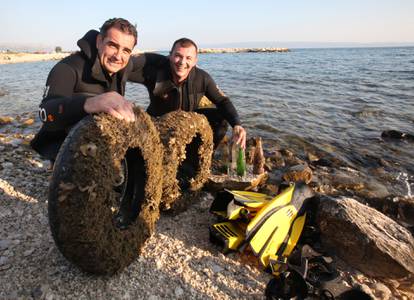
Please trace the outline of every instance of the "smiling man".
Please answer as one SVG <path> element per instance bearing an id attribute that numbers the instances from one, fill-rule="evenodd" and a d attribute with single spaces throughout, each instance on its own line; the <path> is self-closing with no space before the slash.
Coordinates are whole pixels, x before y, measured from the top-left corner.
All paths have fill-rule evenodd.
<path id="1" fill-rule="evenodd" d="M 213 130 L 215 148 L 219 143 L 227 132 L 228 122 L 233 128 L 233 139 L 245 148 L 246 136 L 246 132 L 242 126 L 237 112 L 234 106 L 228 97 L 221 91 L 208 73 L 196 66 L 198 58 L 197 54 L 198 48 L 196 44 L 191 40 L 187 38 L 182 38 L 174 42 L 169 56 L 165 56 L 153 53 L 146 53 L 132 59 L 134 66 L 134 70 L 129 77 L 130 81 L 141 83 L 145 85 L 149 93 L 150 100 L 150 104 L 147 109 L 148 113 L 154 116 L 160 116 L 166 113 L 177 110 L 191 111 L 195 111 L 206 116 Z M 216 108 L 199 108 L 200 99 L 205 96 L 215 104 Z"/>
<path id="2" fill-rule="evenodd" d="M 99 32 L 91 30 L 83 38 L 78 41 L 79 51 L 65 58 L 54 66 L 48 77 L 44 94 L 39 109 L 39 115 L 43 123 L 42 127 L 31 143 L 32 147 L 43 156 L 54 161 L 60 147 L 70 128 L 88 114 L 104 112 L 126 121 L 133 121 L 135 117 L 132 108 L 132 103 L 124 98 L 126 81 L 132 69 L 130 58 L 133 49 L 137 42 L 137 34 L 136 27 L 126 20 L 121 18 L 113 18 L 105 22 Z"/>

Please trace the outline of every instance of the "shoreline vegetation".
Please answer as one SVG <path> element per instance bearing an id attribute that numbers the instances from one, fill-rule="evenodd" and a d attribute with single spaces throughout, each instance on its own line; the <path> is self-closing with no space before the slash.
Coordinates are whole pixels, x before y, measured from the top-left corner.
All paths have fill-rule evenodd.
<path id="1" fill-rule="evenodd" d="M 46 61 L 53 60 L 60 60 L 71 54 L 73 52 L 53 52 L 49 53 L 37 52 L 0 52 L 0 64 L 8 64 L 28 62 Z M 203 54 L 226 53 L 255 53 L 259 52 L 261 53 L 284 52 L 288 52 L 291 50 L 287 48 L 203 48 L 199 49 L 199 53 Z M 144 53 L 140 50 L 138 51 L 134 51 L 134 55 L 138 55 L 140 53 Z M 147 50 L 145 52 L 153 52 L 156 50 Z"/>

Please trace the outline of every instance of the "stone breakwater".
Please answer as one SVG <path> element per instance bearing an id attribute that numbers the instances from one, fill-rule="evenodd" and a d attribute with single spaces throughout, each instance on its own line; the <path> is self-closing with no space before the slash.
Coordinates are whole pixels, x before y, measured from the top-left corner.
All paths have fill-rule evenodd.
<path id="1" fill-rule="evenodd" d="M 166 298 L 217 299 L 262 299 L 266 283 L 271 277 L 257 266 L 257 258 L 237 253 L 223 255 L 219 248 L 209 242 L 208 226 L 217 220 L 207 212 L 214 196 L 206 191 L 191 204 L 186 211 L 176 214 L 163 214 L 158 222 L 154 235 L 148 239 L 138 259 L 122 272 L 110 277 L 91 276 L 82 272 L 63 257 L 56 247 L 51 236 L 48 221 L 48 189 L 51 172 L 48 163 L 30 148 L 29 143 L 40 126 L 35 113 L 24 113 L 19 116 L 0 117 L 0 299 L 94 299 L 98 298 L 129 299 L 162 299 Z M 334 197 L 351 190 L 359 191 L 360 183 L 356 181 L 355 171 L 344 169 L 338 174 L 338 168 L 329 161 L 310 155 L 305 159 L 300 159 L 293 149 L 272 149 L 266 144 L 265 149 L 266 163 L 265 167 L 270 177 L 263 188 L 268 194 L 277 193 L 280 176 L 288 180 L 306 179 L 316 192 Z M 360 286 L 375 299 L 413 299 L 414 291 L 411 281 L 372 278 L 361 272 L 339 258 L 332 256 L 341 275 L 340 280 L 352 286 Z M 335 221 L 339 218 L 335 215 L 337 206 L 330 206 L 326 200 L 320 216 L 321 228 L 329 224 L 349 233 L 353 230 L 352 226 L 348 229 Z M 347 199 L 336 202 L 342 211 L 352 212 L 351 216 L 358 216 L 358 221 L 364 221 L 358 214 L 366 208 Z M 379 250 L 374 242 L 349 248 L 350 254 L 370 253 L 370 249 Z M 359 264 L 368 271 L 372 271 L 371 266 L 358 259 Z M 327 234 L 336 247 L 341 246 L 342 240 L 335 240 Z M 220 157 L 215 156 L 216 166 L 220 167 Z M 356 236 L 364 239 L 364 233 L 361 229 Z M 393 242 L 398 246 L 402 241 L 394 237 Z M 389 260 L 394 257 L 387 256 L 387 263 L 399 266 Z M 376 251 L 380 258 L 386 256 Z M 397 224 L 393 223 L 393 228 L 397 228 Z"/>
<path id="2" fill-rule="evenodd" d="M 261 53 L 282 52 L 288 52 L 291 50 L 287 48 L 205 48 L 203 49 L 199 49 L 199 53 L 204 53 L 202 54 L 209 53 L 256 53 L 260 52 Z"/>

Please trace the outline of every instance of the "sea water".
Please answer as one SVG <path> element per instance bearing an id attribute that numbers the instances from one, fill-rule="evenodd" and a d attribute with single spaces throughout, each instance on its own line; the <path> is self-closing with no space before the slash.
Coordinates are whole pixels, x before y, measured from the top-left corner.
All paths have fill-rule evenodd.
<path id="1" fill-rule="evenodd" d="M 380 159 L 390 163 L 395 170 L 395 180 L 402 180 L 407 184 L 409 194 L 414 186 L 414 143 L 406 140 L 386 141 L 380 138 L 382 131 L 391 129 L 414 134 L 414 47 L 403 48 L 343 48 L 321 49 L 294 49 L 287 53 L 249 53 L 203 54 L 199 55 L 199 66 L 210 73 L 218 85 L 230 98 L 236 107 L 249 136 L 261 136 L 266 144 L 274 143 L 298 152 L 315 151 L 328 154 L 344 162 L 350 167 L 370 175 Z M 13 115 L 29 111 L 35 111 L 40 103 L 48 73 L 56 61 L 0 65 L 0 115 Z M 139 84 L 128 83 L 126 97 L 146 109 L 149 102 L 147 90 Z M 398 174 L 407 174 L 402 178 L 397 179 Z"/>

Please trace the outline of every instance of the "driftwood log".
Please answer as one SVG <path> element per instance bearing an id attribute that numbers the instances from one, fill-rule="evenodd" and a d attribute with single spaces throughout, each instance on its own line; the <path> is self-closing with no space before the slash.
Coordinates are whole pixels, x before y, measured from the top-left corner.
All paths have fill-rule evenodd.
<path id="1" fill-rule="evenodd" d="M 321 241 L 328 249 L 332 250 L 341 258 L 364 273 L 370 276 L 388 278 L 402 278 L 414 273 L 414 239 L 409 231 L 390 218 L 380 212 L 361 203 L 353 199 L 344 197 L 339 198 L 323 197 L 320 200 L 316 218 L 316 222 L 321 232 Z"/>

